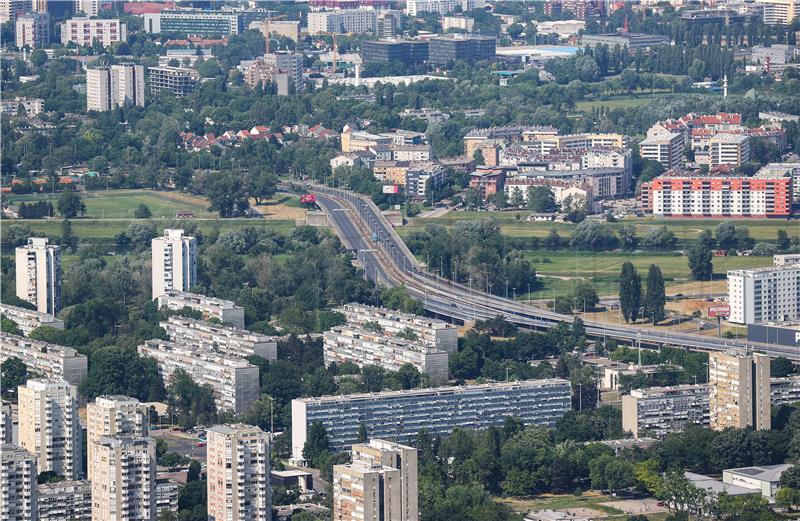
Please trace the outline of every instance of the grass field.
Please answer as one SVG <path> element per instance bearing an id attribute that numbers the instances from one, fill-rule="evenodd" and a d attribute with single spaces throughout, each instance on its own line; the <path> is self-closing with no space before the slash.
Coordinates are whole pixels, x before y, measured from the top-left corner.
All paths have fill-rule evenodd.
<path id="1" fill-rule="evenodd" d="M 576 103 L 576 112 L 591 112 L 592 109 L 597 108 L 619 109 L 636 108 L 647 104 L 658 98 L 672 95 L 672 92 L 666 92 L 650 94 L 649 91 L 645 94 L 640 94 L 635 97 L 626 96 L 624 97 L 617 97 L 617 96 L 602 100 L 597 100 L 581 101 Z"/>
<path id="2" fill-rule="evenodd" d="M 494 218 L 501 225 L 503 234 L 515 237 L 546 237 L 553 228 L 563 237 L 569 236 L 577 225 L 571 223 L 557 222 L 528 222 L 524 220 L 531 212 L 525 211 L 491 212 L 455 211 L 438 218 L 417 218 L 412 220 L 411 224 L 398 230 L 404 236 L 429 224 L 437 224 L 449 227 L 461 220 Z M 615 223 L 608 223 L 614 230 L 625 224 L 635 225 L 639 237 L 645 236 L 650 227 L 665 225 L 669 227 L 680 241 L 694 241 L 703 230 L 713 231 L 725 219 L 661 219 L 645 217 L 641 218 L 628 218 Z M 749 229 L 751 237 L 758 241 L 775 241 L 779 229 L 785 230 L 791 236 L 800 234 L 800 221 L 793 221 L 769 219 L 734 220 L 736 225 L 743 225 Z"/>
<path id="3" fill-rule="evenodd" d="M 609 505 L 610 502 L 616 504 L 614 498 L 602 495 L 592 490 L 579 495 L 552 495 L 548 494 L 529 498 L 494 498 L 499 502 L 505 504 L 513 511 L 524 515 L 533 510 L 542 510 L 547 509 L 559 511 L 569 511 L 575 514 L 582 514 L 602 516 L 602 519 L 611 521 L 626 520 L 630 514 Z M 661 521 L 668 517 L 668 513 L 661 512 L 647 514 L 647 518 L 652 521 Z M 652 504 L 653 499 L 647 500 Z M 624 508 L 630 508 L 627 504 Z M 628 501 L 622 503 L 632 503 Z"/>
<path id="4" fill-rule="evenodd" d="M 106 191 L 85 192 L 81 193 L 86 207 L 85 218 L 104 219 L 132 219 L 135 208 L 144 203 L 150 210 L 153 218 L 174 218 L 177 210 L 184 210 L 192 212 L 198 218 L 216 218 L 219 214 L 207 211 L 209 204 L 205 198 L 172 192 L 159 192 L 147 190 L 110 190 Z M 17 204 L 21 202 L 33 202 L 41 200 L 52 201 L 55 207 L 55 201 L 52 194 L 11 194 L 6 197 L 11 204 Z"/>

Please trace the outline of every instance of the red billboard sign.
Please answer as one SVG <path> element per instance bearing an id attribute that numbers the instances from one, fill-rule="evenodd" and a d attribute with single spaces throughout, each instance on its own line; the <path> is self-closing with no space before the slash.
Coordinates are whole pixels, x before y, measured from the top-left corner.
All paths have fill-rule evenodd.
<path id="1" fill-rule="evenodd" d="M 382 193 L 385 194 L 398 194 L 399 192 L 399 186 L 397 185 L 385 185 L 381 188 L 383 188 Z"/>
<path id="2" fill-rule="evenodd" d="M 314 194 L 303 194 L 300 199 L 301 203 L 315 203 L 316 201 L 316 195 Z"/>
<path id="3" fill-rule="evenodd" d="M 715 317 L 726 318 L 730 316 L 730 312 L 731 310 L 730 305 L 724 304 L 708 306 L 707 313 L 708 317 Z"/>

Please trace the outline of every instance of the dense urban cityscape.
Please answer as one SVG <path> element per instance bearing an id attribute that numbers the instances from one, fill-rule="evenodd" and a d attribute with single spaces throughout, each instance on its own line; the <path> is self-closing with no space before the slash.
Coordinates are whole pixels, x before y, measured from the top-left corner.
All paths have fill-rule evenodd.
<path id="1" fill-rule="evenodd" d="M 800 0 L 0 0 L 0 521 L 608 521 L 777 520 L 800 517 Z"/>

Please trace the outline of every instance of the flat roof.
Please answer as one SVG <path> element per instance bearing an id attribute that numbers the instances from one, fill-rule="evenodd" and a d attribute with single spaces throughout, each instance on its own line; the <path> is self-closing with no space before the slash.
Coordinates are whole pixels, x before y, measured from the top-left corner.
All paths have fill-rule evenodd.
<path id="1" fill-rule="evenodd" d="M 779 464 L 775 465 L 757 466 L 730 469 L 725 469 L 723 472 L 772 483 L 779 482 L 782 473 L 793 465 L 790 464 Z"/>
<path id="2" fill-rule="evenodd" d="M 755 490 L 746 488 L 731 484 L 726 483 L 708 476 L 694 473 L 686 471 L 683 475 L 694 485 L 707 493 L 712 493 L 717 494 L 724 492 L 731 496 L 754 494 L 761 493 Z"/>

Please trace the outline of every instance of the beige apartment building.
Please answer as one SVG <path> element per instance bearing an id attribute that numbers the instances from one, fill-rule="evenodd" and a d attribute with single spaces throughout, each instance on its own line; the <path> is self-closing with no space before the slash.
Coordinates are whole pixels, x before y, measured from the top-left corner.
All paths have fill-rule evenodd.
<path id="1" fill-rule="evenodd" d="M 48 244 L 48 238 L 29 238 L 26 245 L 17 247 L 15 251 L 16 285 L 16 296 L 35 305 L 40 312 L 55 315 L 61 308 L 61 251 L 60 246 Z"/>
<path id="2" fill-rule="evenodd" d="M 64 322 L 49 314 L 37 311 L 1 303 L 0 304 L 0 313 L 9 319 L 15 322 L 17 326 L 21 331 L 23 335 L 27 336 L 30 332 L 39 327 L 46 326 L 61 330 L 64 330 Z"/>
<path id="3" fill-rule="evenodd" d="M 37 521 L 37 465 L 36 458 L 26 450 L 11 444 L 1 444 L 0 451 L 0 519 L 18 521 Z"/>
<path id="4" fill-rule="evenodd" d="M 418 500 L 418 472 L 417 449 L 388 441 L 373 439 L 367 444 L 357 444 L 352 447 L 352 462 L 345 465 L 336 465 L 333 469 L 333 521 L 419 521 Z"/>
<path id="5" fill-rule="evenodd" d="M 65 46 L 70 43 L 74 43 L 78 46 L 92 46 L 95 40 L 99 41 L 103 47 L 108 47 L 117 42 L 124 42 L 127 38 L 127 27 L 125 23 L 121 23 L 119 19 L 91 19 L 84 17 L 78 17 L 66 20 L 61 26 L 61 43 Z"/>
<path id="6" fill-rule="evenodd" d="M 723 352 L 711 352 L 709 356 L 709 392 L 710 428 L 720 430 L 730 427 L 739 428 L 752 427 L 757 430 L 769 430 L 771 426 L 770 393 L 770 356 L 753 353 Z"/>
<path id="7" fill-rule="evenodd" d="M 153 238 L 152 243 L 152 298 L 154 299 L 172 290 L 179 291 L 189 291 L 197 282 L 197 267 L 198 257 L 197 242 L 194 236 L 184 236 L 184 229 L 165 229 L 163 237 Z"/>
<path id="8" fill-rule="evenodd" d="M 201 313 L 204 320 L 214 317 L 218 318 L 223 324 L 239 328 L 244 328 L 244 309 L 231 301 L 188 292 L 173 290 L 167 290 L 164 294 L 157 296 L 159 308 L 165 308 L 175 311 L 187 307 Z"/>
<path id="9" fill-rule="evenodd" d="M 18 416 L 20 445 L 36 456 L 38 472 L 51 471 L 67 480 L 80 479 L 82 471 L 81 428 L 78 420 L 77 389 L 65 381 L 51 380 L 28 380 L 27 384 L 18 388 L 19 411 Z"/>
<path id="10" fill-rule="evenodd" d="M 269 434 L 254 426 L 240 424 L 216 425 L 207 430 L 207 505 L 209 521 L 271 521 L 270 455 L 270 443 Z"/>
<path id="11" fill-rule="evenodd" d="M 156 476 L 156 460 L 155 441 L 151 438 L 124 436 L 101 436 L 97 442 L 93 455 L 94 475 L 92 481 L 92 521 L 150 521 L 156 519 L 156 498 L 155 494 Z"/>
<path id="12" fill-rule="evenodd" d="M 148 413 L 147 407 L 134 398 L 120 395 L 98 396 L 93 403 L 89 403 L 86 410 L 88 479 L 91 480 L 95 472 L 93 467 L 96 445 L 102 436 L 127 435 L 138 437 L 147 437 L 149 428 Z"/>
<path id="13" fill-rule="evenodd" d="M 42 484 L 37 486 L 38 508 L 38 521 L 87 521 L 91 520 L 92 503 L 91 498 L 91 483 L 87 480 L 69 480 Z"/>
<path id="14" fill-rule="evenodd" d="M 145 84 L 143 66 L 126 63 L 92 69 L 87 69 L 86 82 L 87 111 L 107 111 L 112 109 L 131 105 L 144 106 L 145 102 L 144 88 Z"/>
<path id="15" fill-rule="evenodd" d="M 75 386 L 79 385 L 87 375 L 87 356 L 78 353 L 75 349 L 2 332 L 0 332 L 0 364 L 12 356 L 21 359 L 30 370 L 49 379 L 64 380 Z"/>

